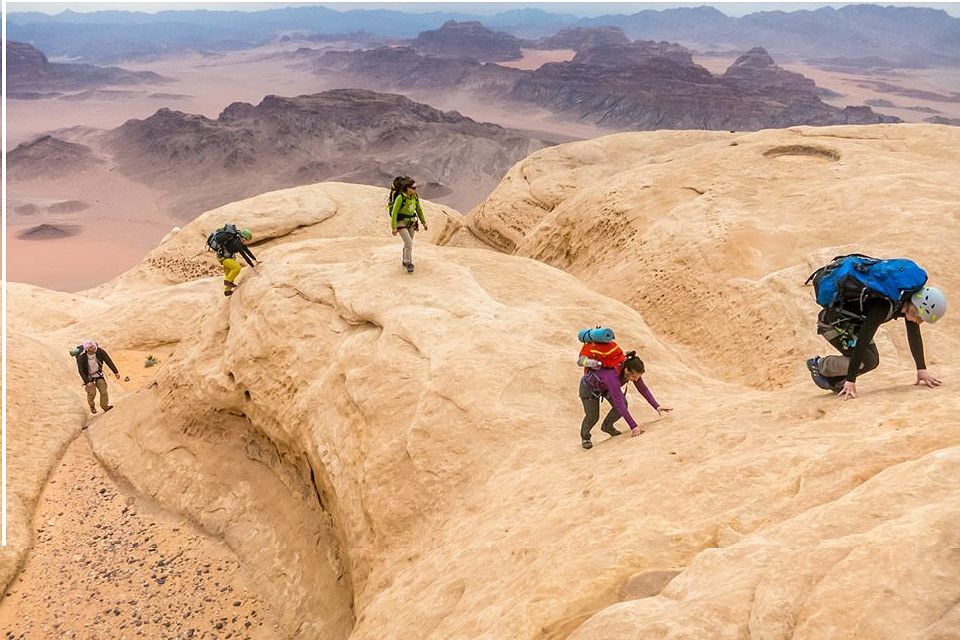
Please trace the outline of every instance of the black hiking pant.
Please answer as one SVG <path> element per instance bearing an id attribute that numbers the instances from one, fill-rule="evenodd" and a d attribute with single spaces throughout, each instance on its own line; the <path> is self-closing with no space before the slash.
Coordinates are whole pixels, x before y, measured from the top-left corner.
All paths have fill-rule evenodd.
<path id="1" fill-rule="evenodd" d="M 587 384 L 585 379 L 581 378 L 579 389 L 579 395 L 583 405 L 584 411 L 584 416 L 581 427 L 581 440 L 589 440 L 591 437 L 591 431 L 599 419 L 601 398 L 607 396 L 600 396 Z M 602 429 L 611 430 L 615 422 L 621 418 L 621 414 L 611 404 L 611 408 L 604 419 L 602 425 Z"/>
<path id="2" fill-rule="evenodd" d="M 861 365 L 858 376 L 873 370 L 879 366 L 880 358 L 876 343 L 871 341 L 864 352 Z M 850 354 L 850 348 L 846 341 L 838 335 L 828 339 L 828 342 L 842 354 L 843 358 L 848 359 Z M 839 376 L 828 376 L 827 379 L 835 392 L 839 392 L 842 388 L 843 384 L 846 379 L 846 374 Z"/>

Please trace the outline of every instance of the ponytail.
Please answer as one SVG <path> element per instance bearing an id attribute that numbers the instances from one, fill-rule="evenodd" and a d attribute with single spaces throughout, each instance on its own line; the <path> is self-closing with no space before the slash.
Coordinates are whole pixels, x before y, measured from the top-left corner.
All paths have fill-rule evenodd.
<path id="1" fill-rule="evenodd" d="M 625 355 L 626 357 L 623 364 L 624 371 L 629 370 L 629 371 L 641 374 L 645 373 L 645 366 L 642 360 L 637 356 L 636 351 L 628 351 Z"/>

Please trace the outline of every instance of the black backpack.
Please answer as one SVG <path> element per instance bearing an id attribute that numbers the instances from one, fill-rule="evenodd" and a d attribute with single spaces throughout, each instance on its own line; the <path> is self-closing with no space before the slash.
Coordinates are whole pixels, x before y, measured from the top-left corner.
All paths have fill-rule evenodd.
<path id="1" fill-rule="evenodd" d="M 211 249 L 216 252 L 219 257 L 231 253 L 227 246 L 231 239 L 242 237 L 235 224 L 227 223 L 210 234 L 207 239 L 207 246 Z"/>
<path id="2" fill-rule="evenodd" d="M 392 212 L 393 206 L 398 197 L 401 201 L 401 208 L 403 207 L 404 201 L 404 197 L 401 191 L 394 194 L 393 198 L 389 199 L 386 209 L 387 216 L 392 218 Z"/>

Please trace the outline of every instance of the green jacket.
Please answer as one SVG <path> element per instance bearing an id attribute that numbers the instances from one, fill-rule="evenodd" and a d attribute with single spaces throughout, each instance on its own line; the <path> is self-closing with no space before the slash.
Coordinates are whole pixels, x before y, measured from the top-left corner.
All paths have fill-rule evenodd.
<path id="1" fill-rule="evenodd" d="M 395 198 L 391 212 L 391 229 L 396 230 L 398 226 L 398 221 L 404 224 L 411 219 L 418 218 L 421 223 L 426 225 L 422 209 L 417 195 L 409 196 L 401 194 Z"/>

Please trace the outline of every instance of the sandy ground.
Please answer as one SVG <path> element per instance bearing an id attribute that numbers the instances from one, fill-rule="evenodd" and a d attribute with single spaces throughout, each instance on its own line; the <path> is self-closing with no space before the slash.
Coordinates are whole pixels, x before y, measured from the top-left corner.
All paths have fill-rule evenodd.
<path id="1" fill-rule="evenodd" d="M 13 281 L 26 282 L 62 291 L 75 291 L 99 284 L 132 267 L 178 223 L 165 212 L 163 197 L 159 192 L 125 178 L 109 167 L 102 166 L 80 173 L 46 180 L 12 181 L 8 184 L 7 255 L 8 278 Z M 21 234 L 42 224 L 69 228 L 72 234 L 66 237 L 38 240 L 20 238 Z M 81 211 L 58 213 L 47 208 L 63 201 L 80 201 L 89 207 Z M 9 213 L 27 205 L 34 205 L 39 211 L 26 215 Z"/>
<path id="2" fill-rule="evenodd" d="M 35 546 L 26 564 L 0 604 L 0 625 L 9 639 L 52 638 L 275 638 L 271 614 L 254 594 L 248 578 L 241 573 L 237 559 L 222 543 L 203 534 L 188 522 L 164 512 L 118 486 L 98 464 L 83 434 L 71 444 L 43 493 L 35 521 Z"/>
<path id="3" fill-rule="evenodd" d="M 570 49 L 552 50 L 520 49 L 523 56 L 520 60 L 501 62 L 497 63 L 501 66 L 519 69 L 529 70 L 533 70 L 537 69 L 544 64 L 551 62 L 562 62 L 571 60 L 576 54 L 576 51 Z"/>

